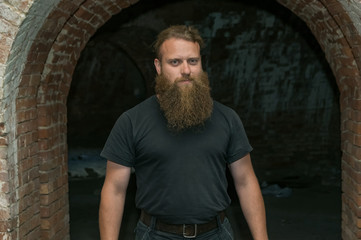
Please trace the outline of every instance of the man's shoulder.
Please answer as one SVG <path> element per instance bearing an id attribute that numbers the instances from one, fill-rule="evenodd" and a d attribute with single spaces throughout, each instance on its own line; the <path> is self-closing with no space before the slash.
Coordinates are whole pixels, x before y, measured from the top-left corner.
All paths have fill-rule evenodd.
<path id="1" fill-rule="evenodd" d="M 214 111 L 216 112 L 220 112 L 224 114 L 234 114 L 236 113 L 235 110 L 228 106 L 215 100 L 213 101 L 214 105 Z"/>
<path id="2" fill-rule="evenodd" d="M 144 124 L 148 121 L 157 121 L 159 117 L 160 109 L 156 96 L 153 95 L 140 103 L 124 112 L 120 117 L 129 121 L 136 126 L 140 124 Z"/>
<path id="3" fill-rule="evenodd" d="M 157 109 L 157 100 L 155 95 L 152 95 L 152 96 L 146 99 L 135 106 L 127 110 L 126 113 L 132 115 L 132 114 L 141 113 L 145 113 L 150 111 L 153 110 Z"/>

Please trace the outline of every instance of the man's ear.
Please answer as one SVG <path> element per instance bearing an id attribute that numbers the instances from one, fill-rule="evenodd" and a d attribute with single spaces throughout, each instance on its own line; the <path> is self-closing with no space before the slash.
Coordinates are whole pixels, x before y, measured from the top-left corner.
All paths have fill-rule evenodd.
<path id="1" fill-rule="evenodd" d="M 162 74 L 161 73 L 161 63 L 159 59 L 155 58 L 154 61 L 154 65 L 156 69 L 158 75 Z"/>

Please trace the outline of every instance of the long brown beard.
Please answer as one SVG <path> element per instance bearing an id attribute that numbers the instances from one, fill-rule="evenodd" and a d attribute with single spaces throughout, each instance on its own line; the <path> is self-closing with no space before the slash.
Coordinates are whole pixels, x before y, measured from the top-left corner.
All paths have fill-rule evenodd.
<path id="1" fill-rule="evenodd" d="M 193 127 L 203 125 L 206 120 L 210 117 L 213 107 L 213 101 L 210 94 L 210 87 L 207 73 L 203 72 L 198 76 L 190 79 L 192 83 L 182 86 L 176 83 L 185 79 L 181 78 L 172 83 L 163 75 L 157 75 L 156 80 L 155 92 L 157 94 L 161 109 L 162 109 L 167 120 L 169 128 L 178 132 Z"/>

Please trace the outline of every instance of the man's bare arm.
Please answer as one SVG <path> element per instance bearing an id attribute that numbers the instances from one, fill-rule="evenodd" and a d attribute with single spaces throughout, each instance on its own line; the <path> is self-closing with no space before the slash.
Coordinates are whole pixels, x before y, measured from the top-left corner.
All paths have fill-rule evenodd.
<path id="1" fill-rule="evenodd" d="M 257 178 L 256 177 L 252 165 L 250 156 L 249 154 L 244 157 L 234 162 L 229 166 L 234 182 L 237 194 L 239 198 L 240 204 L 254 240 L 268 240 L 266 225 L 266 219 L 264 203 L 262 195 Z"/>
<path id="2" fill-rule="evenodd" d="M 107 165 L 106 175 L 103 187 L 101 193 L 101 199 L 99 213 L 99 223 L 101 240 L 118 240 L 120 228 L 122 220 L 124 209 L 124 205 L 126 196 L 126 192 L 130 177 L 131 173 L 131 168 L 114 163 L 108 160 Z"/>

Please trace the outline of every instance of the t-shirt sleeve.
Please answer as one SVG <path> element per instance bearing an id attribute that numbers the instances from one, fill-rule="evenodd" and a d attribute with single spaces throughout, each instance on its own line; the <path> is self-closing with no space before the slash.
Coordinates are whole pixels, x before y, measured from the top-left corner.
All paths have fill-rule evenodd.
<path id="1" fill-rule="evenodd" d="M 245 156 L 253 150 L 252 146 L 250 144 L 247 136 L 242 122 L 240 118 L 236 112 L 232 111 L 231 117 L 230 119 L 231 135 L 228 147 L 227 161 L 229 164 L 240 159 Z"/>
<path id="2" fill-rule="evenodd" d="M 110 161 L 129 167 L 134 167 L 134 160 L 135 152 L 134 154 L 133 134 L 132 125 L 131 121 L 126 113 L 123 113 L 118 119 L 115 124 L 109 135 L 104 147 L 100 155 Z"/>

